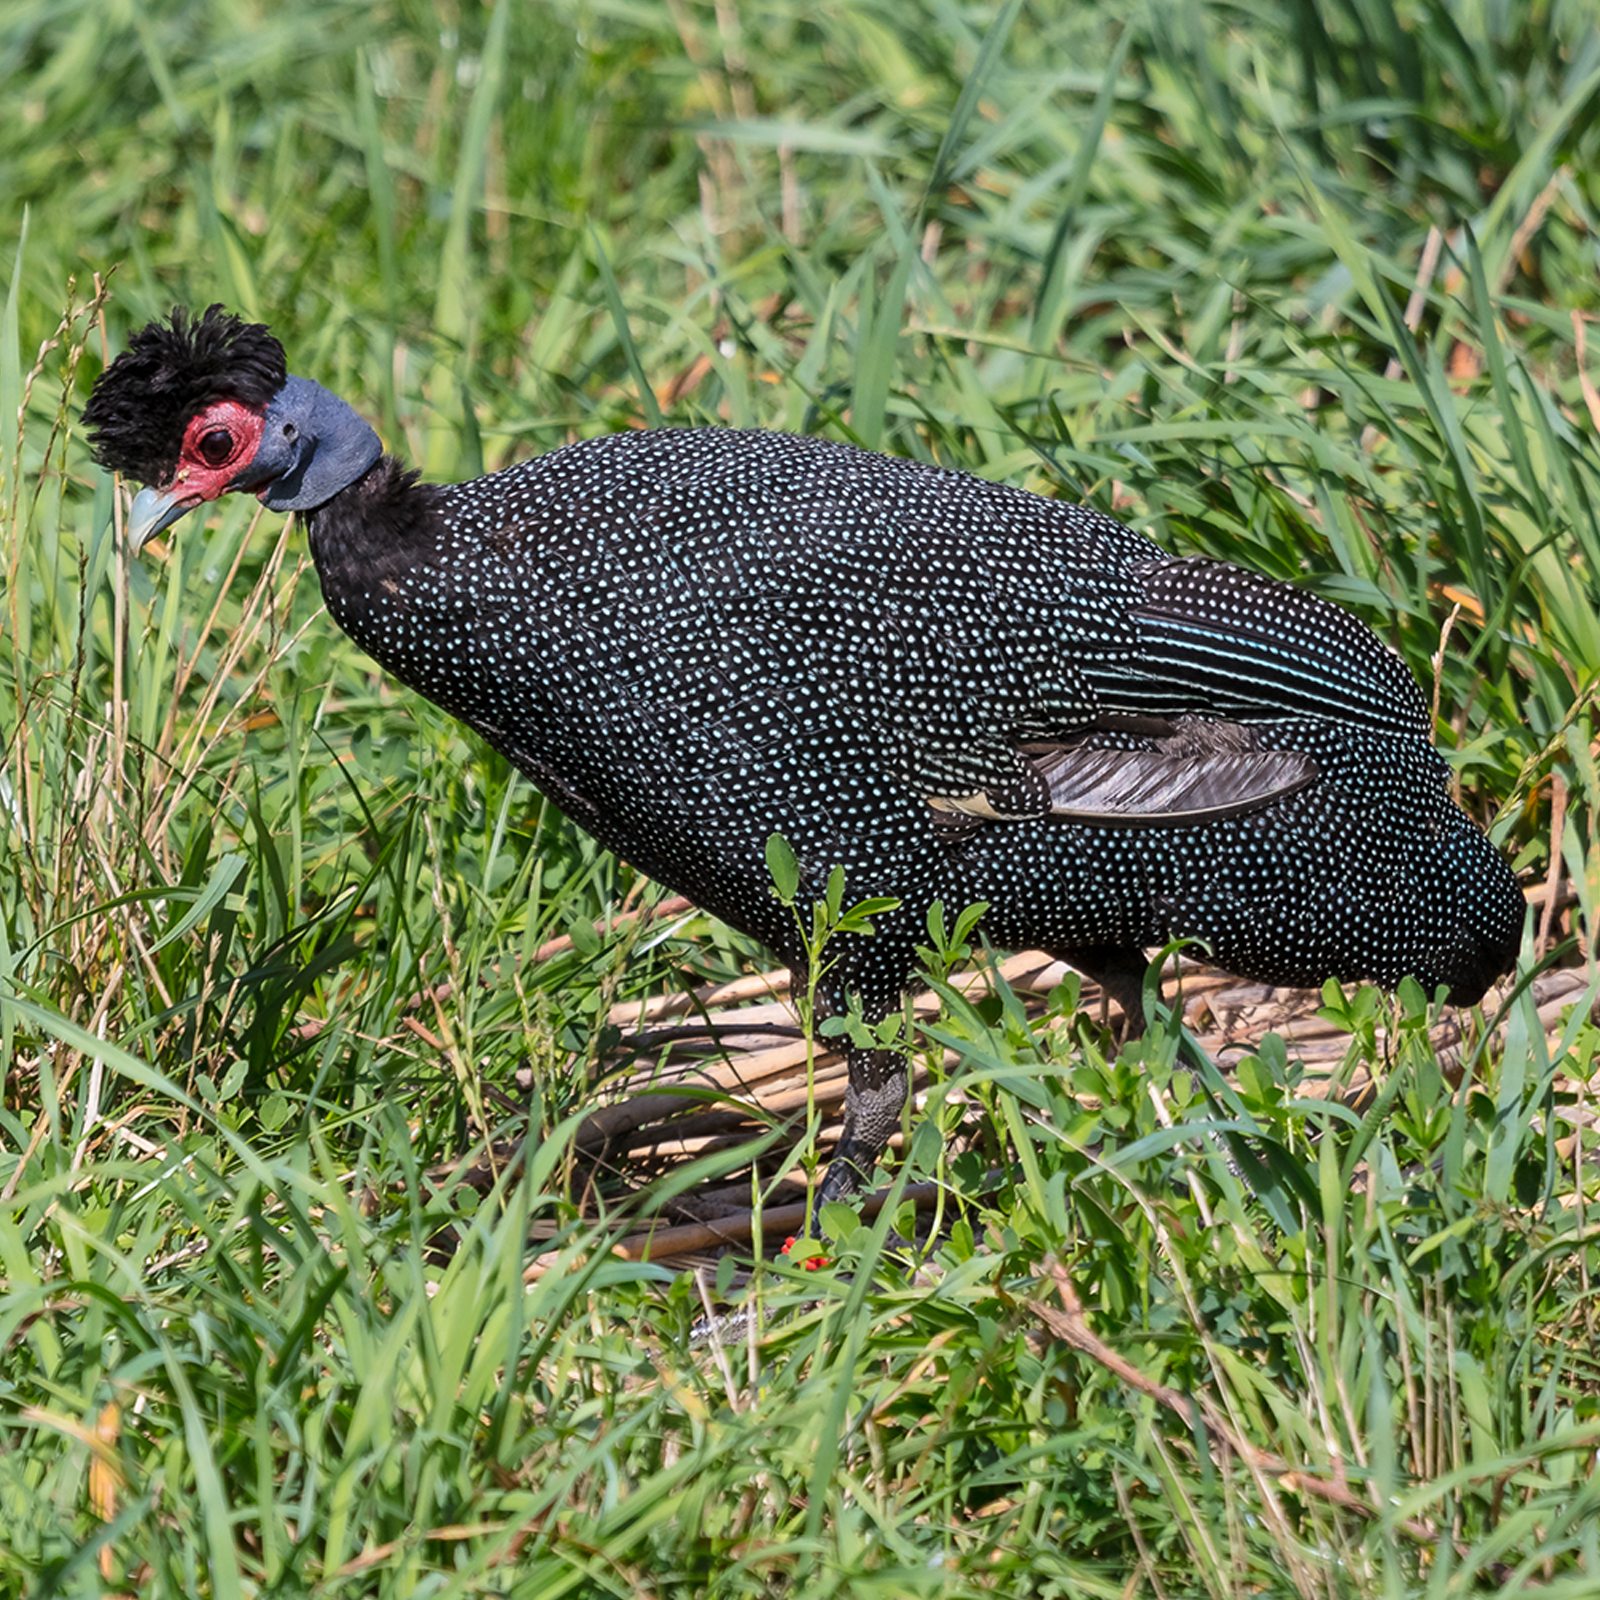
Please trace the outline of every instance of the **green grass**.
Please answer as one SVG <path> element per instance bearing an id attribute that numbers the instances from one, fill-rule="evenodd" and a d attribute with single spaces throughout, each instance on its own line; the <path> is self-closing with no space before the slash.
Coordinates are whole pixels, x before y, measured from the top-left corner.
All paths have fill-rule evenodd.
<path id="1" fill-rule="evenodd" d="M 1360 611 L 1431 686 L 1464 801 L 1535 881 L 1558 875 L 1557 959 L 1593 966 L 1600 884 L 1600 395 L 1600 15 L 1589 0 L 1377 7 L 1350 0 L 1066 5 L 571 3 L 448 6 L 12 3 L 0 21 L 0 1594 L 682 1596 L 1591 1594 L 1600 1576 L 1591 1079 L 1600 1035 L 1583 1006 L 1543 1023 L 1524 993 L 1454 1087 L 1428 1041 L 1422 997 L 1328 996 L 1381 1093 L 1364 1115 L 1313 1100 L 1280 1040 L 1221 1073 L 1166 1027 L 1117 1060 L 1063 992 L 1045 1029 L 1008 996 L 948 1004 L 929 1045 L 957 1050 L 962 1097 L 933 1107 L 901 1170 L 948 1184 L 950 1231 L 915 1275 L 887 1249 L 891 1214 L 841 1239 L 839 1272 L 760 1265 L 740 1297 L 761 1308 L 759 1347 L 691 1348 L 697 1287 L 603 1246 L 671 1195 L 575 1183 L 573 1123 L 598 1094 L 611 1003 L 743 970 L 759 953 L 698 916 L 657 942 L 618 914 L 652 895 L 441 714 L 387 685 L 324 618 L 298 533 L 230 504 L 129 563 L 74 422 L 92 376 L 128 331 L 174 304 L 219 301 L 273 324 L 298 371 L 343 393 L 432 476 L 468 476 L 581 435 L 656 420 L 799 427 L 1091 501 L 1167 543 L 1296 579 Z M 979 1159 L 944 1160 L 940 1134 L 965 1119 L 1016 1175 L 987 1195 Z M 522 1162 L 473 1187 L 486 1139 L 521 1146 Z"/>

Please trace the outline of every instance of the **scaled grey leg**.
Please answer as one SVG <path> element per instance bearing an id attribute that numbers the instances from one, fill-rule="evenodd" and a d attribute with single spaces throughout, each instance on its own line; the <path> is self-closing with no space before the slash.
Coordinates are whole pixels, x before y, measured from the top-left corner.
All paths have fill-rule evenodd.
<path id="1" fill-rule="evenodd" d="M 822 1202 L 844 1199 L 869 1183 L 876 1161 L 899 1124 L 908 1093 L 909 1077 L 906 1057 L 896 1051 L 851 1049 L 848 1056 L 849 1081 L 846 1093 L 844 1130 L 818 1195 Z"/>

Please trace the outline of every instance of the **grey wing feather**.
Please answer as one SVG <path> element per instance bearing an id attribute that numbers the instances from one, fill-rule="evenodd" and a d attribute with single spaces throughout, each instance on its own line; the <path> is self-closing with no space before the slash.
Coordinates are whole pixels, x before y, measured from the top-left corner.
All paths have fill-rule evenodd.
<path id="1" fill-rule="evenodd" d="M 1049 788 L 1051 815 L 1106 827 L 1136 828 L 1198 825 L 1251 813 L 1304 789 L 1316 780 L 1319 771 L 1313 759 L 1299 752 L 1215 750 L 1197 754 L 1166 749 L 1131 751 L 1078 745 L 1029 754 Z"/>

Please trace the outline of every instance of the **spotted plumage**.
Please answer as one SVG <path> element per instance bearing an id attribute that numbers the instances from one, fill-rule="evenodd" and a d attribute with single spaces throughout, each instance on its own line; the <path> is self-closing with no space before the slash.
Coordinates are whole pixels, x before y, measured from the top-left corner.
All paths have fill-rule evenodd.
<path id="1" fill-rule="evenodd" d="M 261 394 L 265 332 L 212 310 L 145 329 L 98 383 L 86 414 L 100 459 L 152 484 L 134 503 L 135 542 L 230 488 L 256 491 L 269 506 L 302 509 L 329 612 L 393 675 L 469 724 L 610 849 L 799 964 L 795 920 L 772 897 L 764 848 L 774 832 L 789 840 L 809 895 L 842 865 L 850 898 L 888 897 L 900 908 L 835 952 L 825 1000 L 886 1016 L 911 984 L 930 906 L 988 905 L 983 927 L 996 944 L 1045 948 L 1098 977 L 1135 1010 L 1147 947 L 1197 937 L 1232 971 L 1276 983 L 1417 978 L 1471 1004 L 1513 961 L 1524 905 L 1509 868 L 1451 798 L 1421 692 L 1403 664 L 1352 616 L 1302 591 L 1214 561 L 1178 558 L 1089 508 L 828 441 L 763 432 L 660 430 L 589 439 L 465 485 L 425 486 L 380 451 L 374 434 L 343 402 L 299 378 Z M 825 1190 L 843 1193 L 871 1164 L 900 1115 L 906 1080 L 897 1056 L 853 1052 L 845 1137 Z M 237 393 L 225 381 L 230 342 L 242 352 Z"/>

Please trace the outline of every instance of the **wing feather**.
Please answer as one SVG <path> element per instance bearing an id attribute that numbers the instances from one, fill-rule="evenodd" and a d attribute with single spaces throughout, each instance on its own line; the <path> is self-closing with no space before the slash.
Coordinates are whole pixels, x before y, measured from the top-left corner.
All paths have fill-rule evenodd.
<path id="1" fill-rule="evenodd" d="M 1078 745 L 1029 756 L 1048 786 L 1051 816 L 1106 827 L 1135 828 L 1194 826 L 1248 814 L 1278 802 L 1315 782 L 1319 772 L 1313 758 L 1298 752 L 1220 749 L 1197 753 L 1169 749 L 1127 750 Z"/>

